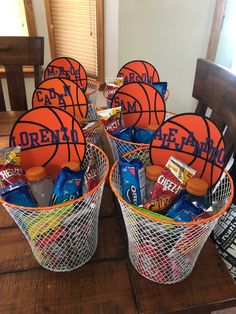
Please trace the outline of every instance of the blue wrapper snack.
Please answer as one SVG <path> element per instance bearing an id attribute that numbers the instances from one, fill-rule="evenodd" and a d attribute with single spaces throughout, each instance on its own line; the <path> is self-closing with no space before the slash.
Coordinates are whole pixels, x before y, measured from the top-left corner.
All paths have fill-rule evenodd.
<path id="1" fill-rule="evenodd" d="M 193 220 L 193 218 L 203 213 L 203 209 L 199 208 L 192 204 L 191 200 L 191 196 L 187 194 L 183 194 L 172 207 L 168 210 L 167 215 L 167 216 L 172 218 L 176 221 L 189 222 Z"/>
<path id="2" fill-rule="evenodd" d="M 27 182 L 16 182 L 12 184 L 7 186 L 0 190 L 0 195 L 6 202 L 20 206 L 29 207 L 35 207 L 38 205 L 37 204 L 31 193 Z"/>
<path id="3" fill-rule="evenodd" d="M 127 128 L 123 128 L 119 130 L 119 131 L 112 134 L 115 137 L 119 139 L 124 140 L 129 142 L 133 142 L 134 141 L 133 136 L 133 129 L 130 127 L 125 127 Z"/>
<path id="4" fill-rule="evenodd" d="M 53 205 L 76 199 L 82 196 L 82 189 L 84 178 L 84 171 L 82 170 L 74 171 L 67 167 L 63 167 L 65 168 L 62 168 L 56 180 L 54 187 L 51 203 L 51 205 Z"/>
<path id="5" fill-rule="evenodd" d="M 152 84 L 161 95 L 164 99 L 167 89 L 167 82 L 153 82 Z"/>
<path id="6" fill-rule="evenodd" d="M 129 161 L 124 158 L 120 157 L 119 166 L 120 175 L 121 179 L 122 192 L 122 196 L 124 200 L 131 204 L 136 205 L 140 205 L 143 203 L 145 195 L 145 171 L 142 162 L 138 158 L 132 159 L 134 160 Z"/>
<path id="7" fill-rule="evenodd" d="M 141 143 L 150 144 L 152 137 L 154 133 L 153 131 L 144 129 L 142 128 L 134 127 L 134 142 L 139 143 Z"/>

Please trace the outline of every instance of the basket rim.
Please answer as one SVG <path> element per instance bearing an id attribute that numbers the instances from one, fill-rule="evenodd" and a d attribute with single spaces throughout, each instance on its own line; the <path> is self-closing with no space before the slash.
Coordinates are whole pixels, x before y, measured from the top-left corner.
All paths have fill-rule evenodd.
<path id="1" fill-rule="evenodd" d="M 88 97 L 95 93 L 99 90 L 100 84 L 99 82 L 94 79 L 90 78 L 88 78 L 87 81 L 92 81 L 96 86 L 96 90 L 92 91 L 89 93 L 85 92 L 86 97 Z"/>
<path id="2" fill-rule="evenodd" d="M 116 141 L 130 145 L 133 145 L 138 147 L 139 148 L 147 148 L 151 145 L 149 144 L 143 143 L 129 142 L 125 140 L 117 138 L 111 134 L 105 129 L 107 128 L 104 128 L 105 133 L 108 138 L 112 138 L 112 140 Z M 175 115 L 177 114 L 171 111 L 168 110 L 165 112 L 171 114 Z"/>
<path id="3" fill-rule="evenodd" d="M 234 188 L 233 181 L 228 171 L 224 169 L 224 171 L 228 178 L 230 182 L 231 192 L 230 196 L 227 202 L 224 206 L 219 212 L 212 216 L 208 218 L 202 219 L 197 221 L 185 222 L 169 221 L 155 217 L 152 216 L 142 212 L 142 211 L 137 208 L 135 208 L 130 204 L 123 199 L 120 195 L 115 188 L 113 184 L 112 178 L 114 171 L 118 164 L 119 160 L 117 160 L 112 166 L 110 171 L 109 178 L 109 183 L 112 190 L 116 197 L 123 203 L 131 210 L 137 214 L 156 222 L 159 222 L 167 224 L 176 225 L 182 225 L 191 226 L 204 224 L 212 221 L 219 217 L 228 209 L 232 202 L 234 193 Z M 146 149 L 146 147 L 142 147 L 133 150 L 123 155 L 122 156 L 122 157 L 126 157 L 138 151 L 140 151 Z"/>
<path id="4" fill-rule="evenodd" d="M 92 131 L 101 125 L 102 125 L 102 124 L 101 120 L 99 120 L 94 124 L 95 125 L 89 128 L 84 131 L 85 134 L 90 132 Z M 103 109 L 103 108 L 95 104 L 88 104 L 88 106 L 92 106 L 93 107 L 98 111 L 102 111 Z"/>
<path id="5" fill-rule="evenodd" d="M 72 205 L 81 201 L 92 194 L 97 190 L 100 188 L 100 187 L 105 181 L 108 175 L 109 169 L 109 162 L 108 158 L 106 154 L 101 148 L 94 144 L 89 142 L 87 142 L 87 144 L 93 147 L 95 147 L 104 158 L 107 166 L 104 174 L 103 177 L 96 187 L 95 186 L 92 190 L 78 198 L 77 199 L 62 203 L 50 206 L 40 207 L 29 207 L 21 206 L 6 202 L 5 200 L 1 199 L 0 200 L 0 205 L 6 205 L 15 209 L 19 209 L 27 211 L 35 211 L 33 212 L 42 211 L 49 211 L 66 206 L 68 206 Z"/>

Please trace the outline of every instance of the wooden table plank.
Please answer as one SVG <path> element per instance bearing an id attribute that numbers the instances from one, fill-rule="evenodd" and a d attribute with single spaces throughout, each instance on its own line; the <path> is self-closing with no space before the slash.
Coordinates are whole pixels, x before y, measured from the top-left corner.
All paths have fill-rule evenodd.
<path id="1" fill-rule="evenodd" d="M 104 188 L 103 194 L 100 211 L 100 217 L 112 216 L 116 215 L 116 208 L 114 200 L 114 196 L 111 190 L 109 185 L 105 185 Z"/>
<path id="2" fill-rule="evenodd" d="M 12 218 L 8 213 L 5 208 L 1 205 L 0 206 L 0 229 L 3 228 L 16 227 L 16 224 Z"/>
<path id="3" fill-rule="evenodd" d="M 136 271 L 133 266 L 130 266 L 131 278 L 134 289 L 136 292 L 137 302 L 139 306 L 140 313 L 146 314 L 163 313 L 207 313 L 217 309 L 230 307 L 235 305 L 236 295 L 236 286 L 231 276 L 215 248 L 210 238 L 203 249 L 197 261 L 192 273 L 182 282 L 170 285 L 158 284 L 147 280 Z"/>
<path id="4" fill-rule="evenodd" d="M 34 257 L 30 247 L 26 239 L 18 227 L 16 228 L 0 229 L 0 273 L 12 272 L 17 271 L 31 269 L 40 267 Z M 98 246 L 94 256 L 90 261 L 95 261 L 109 259 L 125 258 L 125 253 L 124 244 L 122 239 L 119 225 L 116 217 L 110 217 L 108 218 L 104 218 L 99 220 L 98 237 Z"/>
<path id="5" fill-rule="evenodd" d="M 126 262 L 122 260 L 108 261 L 88 264 L 75 271 L 67 273 L 54 273 L 43 270 L 36 270 L 0 275 L 1 287 L 0 308 L 1 313 L 13 314 L 30 313 L 50 313 L 71 314 L 75 313 L 98 314 L 133 314 L 137 313 L 133 299 L 128 275 Z"/>
<path id="6" fill-rule="evenodd" d="M 12 272 L 21 270 L 25 270 L 35 268 L 40 268 L 40 266 L 35 259 L 32 252 L 30 247 L 26 239 L 23 234 L 18 227 L 16 228 L 0 229 L 0 273 Z"/>

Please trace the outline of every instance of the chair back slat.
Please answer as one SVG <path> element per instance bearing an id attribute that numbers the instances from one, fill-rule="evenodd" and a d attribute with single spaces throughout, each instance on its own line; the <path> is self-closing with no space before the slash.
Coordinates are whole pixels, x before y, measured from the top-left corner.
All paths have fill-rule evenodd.
<path id="1" fill-rule="evenodd" d="M 26 93 L 25 87 L 24 76 L 22 66 L 12 65 L 7 65 L 6 67 L 5 65 L 6 76 L 8 88 L 9 97 L 11 105 L 11 109 L 14 110 L 27 110 L 27 106 Z"/>
<path id="2" fill-rule="evenodd" d="M 4 97 L 2 85 L 1 78 L 0 81 L 0 111 L 6 111 L 6 109 Z"/>
<path id="3" fill-rule="evenodd" d="M 205 116 L 208 108 L 212 110 L 210 117 L 217 125 L 222 132 L 227 125 L 227 129 L 225 135 L 226 143 L 228 151 L 231 152 L 236 150 L 236 76 L 230 71 L 210 61 L 202 59 L 198 59 L 196 69 L 192 96 L 199 101 L 199 103 L 195 112 Z"/>
<path id="4" fill-rule="evenodd" d="M 0 66 L 4 66 L 6 75 L 9 97 L 11 110 L 25 110 L 28 108 L 27 104 L 24 78 L 23 66 L 32 66 L 34 74 L 34 81 L 35 87 L 38 86 L 42 79 L 42 66 L 44 62 L 44 37 L 20 37 L 4 36 L 0 38 Z M 6 106 L 4 104 L 1 100 L 4 99 L 3 92 L 1 96 L 1 89 L 0 92 L 0 111 L 6 110 Z"/>

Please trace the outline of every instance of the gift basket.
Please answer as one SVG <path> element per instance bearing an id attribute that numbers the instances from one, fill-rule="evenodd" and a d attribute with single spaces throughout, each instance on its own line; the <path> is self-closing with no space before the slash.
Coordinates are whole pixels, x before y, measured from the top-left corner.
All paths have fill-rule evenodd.
<path id="1" fill-rule="evenodd" d="M 87 116 L 84 122 L 85 125 L 84 130 L 85 138 L 86 136 L 87 141 L 95 144 L 99 143 L 103 130 L 103 125 L 99 119 L 97 113 L 103 109 L 97 105 L 93 104 L 94 103 L 89 103 L 88 106 L 88 111 Z"/>
<path id="2" fill-rule="evenodd" d="M 108 139 L 112 152 L 115 161 L 123 154 L 131 150 L 141 147 L 148 147 L 154 132 L 161 123 L 166 119 L 166 115 L 174 115 L 170 112 L 166 113 L 165 102 L 168 97 L 169 93 L 167 89 L 167 82 L 160 82 L 159 74 L 153 65 L 146 61 L 139 60 L 135 60 L 129 62 L 122 67 L 118 73 L 116 78 L 107 80 L 103 94 L 107 102 L 107 112 L 111 113 L 116 108 L 121 108 L 120 124 L 116 126 L 117 117 L 113 118 L 111 114 L 106 117 L 101 117 L 105 127 L 105 133 Z"/>
<path id="3" fill-rule="evenodd" d="M 192 114 L 178 115 L 168 120 L 159 128 L 159 132 L 153 140 L 149 148 L 142 147 L 127 153 L 114 163 L 110 173 L 110 185 L 119 202 L 127 231 L 129 257 L 136 270 L 142 275 L 152 281 L 165 284 L 171 284 L 184 280 L 192 271 L 198 256 L 204 244 L 221 216 L 230 206 L 234 193 L 232 180 L 228 172 L 224 170 L 225 154 L 224 141 L 216 126 L 208 119 Z M 203 129 L 207 124 L 210 137 L 206 140 Z M 214 150 L 215 158 L 211 157 Z M 199 149 L 200 142 L 203 150 Z M 153 181 L 155 168 L 156 176 Z"/>
<path id="4" fill-rule="evenodd" d="M 88 79 L 87 82 L 87 88 L 85 94 L 89 105 L 90 104 L 96 104 L 97 95 L 100 85 L 98 82 L 92 79 Z"/>
<path id="5" fill-rule="evenodd" d="M 21 230 L 28 241 L 34 255 L 39 264 L 46 269 L 53 271 L 70 271 L 83 265 L 92 257 L 96 249 L 98 240 L 98 218 L 104 184 L 108 173 L 109 166 L 107 157 L 101 149 L 92 143 L 86 143 L 82 128 L 76 119 L 66 111 L 55 107 L 39 107 L 28 111 L 18 119 L 12 130 L 10 138 L 10 148 L 0 151 L 0 161 L 4 160 L 1 166 L 0 194 L 2 198 L 0 202 L 12 217 Z M 1 175 L 8 172 L 8 177 Z"/>

